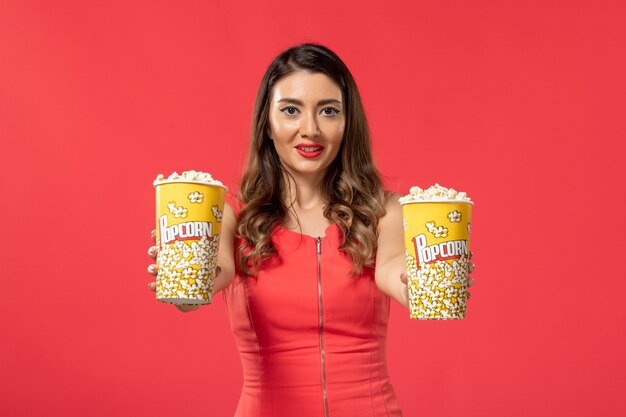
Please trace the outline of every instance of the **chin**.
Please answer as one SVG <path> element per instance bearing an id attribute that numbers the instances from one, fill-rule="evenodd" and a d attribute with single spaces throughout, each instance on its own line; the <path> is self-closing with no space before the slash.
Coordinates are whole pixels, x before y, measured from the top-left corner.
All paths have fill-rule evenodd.
<path id="1" fill-rule="evenodd" d="M 311 176 L 309 175 L 323 175 L 327 167 L 320 165 L 322 164 L 316 163 L 314 165 L 310 162 L 302 164 L 302 163 L 293 164 L 289 166 L 289 170 L 295 174 Z"/>

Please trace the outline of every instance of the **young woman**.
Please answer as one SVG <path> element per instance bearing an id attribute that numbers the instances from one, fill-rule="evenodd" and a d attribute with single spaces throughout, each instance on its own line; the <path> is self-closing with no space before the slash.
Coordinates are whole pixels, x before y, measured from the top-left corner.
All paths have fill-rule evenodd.
<path id="1" fill-rule="evenodd" d="M 231 198 L 224 211 L 218 262 L 220 272 L 216 278 L 214 292 L 223 291 L 234 336 L 241 356 L 244 373 L 244 384 L 235 417 L 259 416 L 402 416 L 387 372 L 386 349 L 387 324 L 391 297 L 408 308 L 402 217 L 398 195 L 385 190 L 372 158 L 368 125 L 357 87 L 348 69 L 337 55 L 322 45 L 304 44 L 284 50 L 270 65 L 263 78 L 256 98 L 248 157 L 240 184 L 238 199 Z M 195 311 L 199 306 L 177 306 L 182 311 Z M 148 252 L 155 259 L 158 247 L 152 246 Z M 157 273 L 155 264 L 149 266 L 150 273 Z"/>

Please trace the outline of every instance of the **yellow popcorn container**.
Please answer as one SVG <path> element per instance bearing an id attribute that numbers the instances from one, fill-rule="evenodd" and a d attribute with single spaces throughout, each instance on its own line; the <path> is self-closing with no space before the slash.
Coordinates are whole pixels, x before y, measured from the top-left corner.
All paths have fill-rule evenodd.
<path id="1" fill-rule="evenodd" d="M 464 200 L 428 200 L 406 202 L 402 203 L 410 309 L 410 318 L 422 320 L 441 320 L 464 319 L 466 315 L 467 289 L 469 259 L 470 227 L 473 202 Z"/>
<path id="2" fill-rule="evenodd" d="M 222 185 L 185 179 L 155 181 L 156 201 L 156 233 L 159 250 L 157 261 L 158 272 L 156 282 L 156 300 L 172 304 L 188 304 L 197 305 L 212 303 L 213 290 L 222 219 L 227 188 Z"/>

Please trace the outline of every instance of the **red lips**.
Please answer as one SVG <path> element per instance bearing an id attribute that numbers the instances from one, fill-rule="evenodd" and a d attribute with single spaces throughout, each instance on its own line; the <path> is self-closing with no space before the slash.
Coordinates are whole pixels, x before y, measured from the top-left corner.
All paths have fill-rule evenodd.
<path id="1" fill-rule="evenodd" d="M 298 153 L 302 156 L 306 158 L 314 158 L 318 156 L 323 152 L 324 146 L 318 144 L 310 143 L 302 143 L 295 146 Z"/>
<path id="2" fill-rule="evenodd" d="M 315 148 L 324 149 L 324 146 L 320 144 L 312 143 L 302 143 L 297 145 L 294 147 L 302 149 L 303 148 Z"/>

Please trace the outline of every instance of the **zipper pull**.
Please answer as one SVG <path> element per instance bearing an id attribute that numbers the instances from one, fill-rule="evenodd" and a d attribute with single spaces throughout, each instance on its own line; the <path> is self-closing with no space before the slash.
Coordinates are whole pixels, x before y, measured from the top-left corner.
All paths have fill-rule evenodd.
<path id="1" fill-rule="evenodd" d="M 318 255 L 321 254 L 321 237 L 317 237 L 317 251 Z"/>

